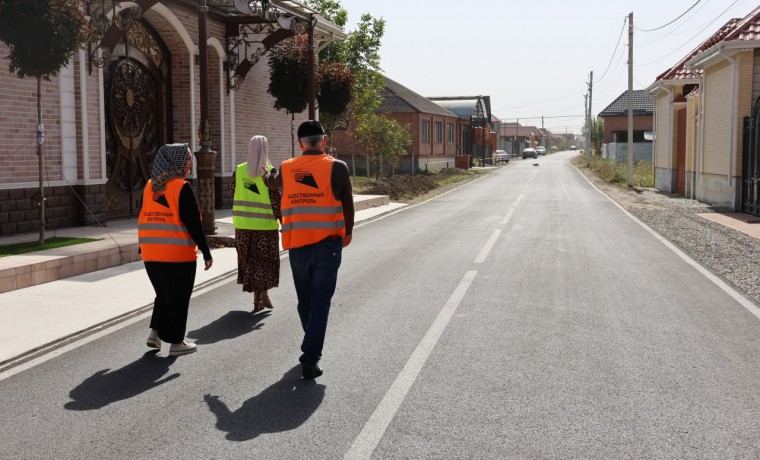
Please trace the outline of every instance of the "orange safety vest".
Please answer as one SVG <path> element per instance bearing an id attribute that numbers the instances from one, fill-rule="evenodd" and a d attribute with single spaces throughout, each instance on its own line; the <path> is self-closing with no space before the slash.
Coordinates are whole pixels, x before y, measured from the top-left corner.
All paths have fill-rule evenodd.
<path id="1" fill-rule="evenodd" d="M 197 245 L 180 219 L 179 210 L 179 198 L 180 192 L 186 181 L 178 178 L 168 181 L 165 191 L 153 193 L 150 179 L 144 188 L 142 208 L 138 220 L 138 241 L 140 246 L 141 256 L 144 261 L 171 262 L 188 262 L 197 260 Z"/>
<path id="2" fill-rule="evenodd" d="M 334 197 L 331 180 L 334 158 L 324 154 L 319 155 L 305 155 L 282 162 L 281 173 L 283 184 L 283 193 L 281 201 L 282 221 L 282 244 L 284 249 L 297 248 L 318 242 L 332 236 L 345 237 L 345 226 L 342 203 Z"/>

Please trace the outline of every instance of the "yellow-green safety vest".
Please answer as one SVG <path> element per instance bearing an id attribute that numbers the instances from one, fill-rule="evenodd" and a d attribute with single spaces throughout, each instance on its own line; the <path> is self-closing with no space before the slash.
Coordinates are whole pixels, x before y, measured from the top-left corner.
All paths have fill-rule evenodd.
<path id="1" fill-rule="evenodd" d="M 260 176 L 250 177 L 247 171 L 247 162 L 236 166 L 235 181 L 235 189 L 233 205 L 233 224 L 236 229 L 259 230 L 277 230 L 279 223 L 273 212 L 268 188 Z"/>

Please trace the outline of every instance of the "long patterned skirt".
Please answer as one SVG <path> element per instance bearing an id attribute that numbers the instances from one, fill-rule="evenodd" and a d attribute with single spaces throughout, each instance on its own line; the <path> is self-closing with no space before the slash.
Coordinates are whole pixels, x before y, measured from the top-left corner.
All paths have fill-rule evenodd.
<path id="1" fill-rule="evenodd" d="M 238 272 L 237 283 L 243 285 L 244 292 L 264 291 L 278 286 L 279 282 L 280 263 L 279 252 L 279 238 L 277 230 L 252 230 L 236 229 L 235 233 L 238 258 Z"/>

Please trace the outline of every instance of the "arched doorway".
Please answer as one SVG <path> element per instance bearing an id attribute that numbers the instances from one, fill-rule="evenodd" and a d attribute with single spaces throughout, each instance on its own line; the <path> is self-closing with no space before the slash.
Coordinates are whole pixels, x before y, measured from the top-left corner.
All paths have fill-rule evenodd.
<path id="1" fill-rule="evenodd" d="M 140 210 L 143 189 L 150 176 L 150 169 L 154 155 L 158 148 L 172 139 L 171 94 L 171 62 L 169 50 L 157 33 L 147 22 L 138 21 L 128 29 L 114 49 L 111 58 L 104 69 L 107 192 L 107 214 L 109 218 L 136 216 Z"/>

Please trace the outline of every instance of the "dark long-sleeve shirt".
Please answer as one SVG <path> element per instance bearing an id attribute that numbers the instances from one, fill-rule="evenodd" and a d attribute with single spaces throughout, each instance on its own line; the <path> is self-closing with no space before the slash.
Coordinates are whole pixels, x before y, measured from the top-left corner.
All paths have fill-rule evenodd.
<path id="1" fill-rule="evenodd" d="M 352 188 L 349 170 L 346 163 L 343 161 L 335 159 L 333 163 L 331 178 L 331 186 L 334 197 L 342 203 L 345 225 L 346 235 L 351 235 L 354 224 L 355 216 Z M 275 188 L 282 191 L 283 186 L 283 182 L 280 168 L 277 172 L 268 174 L 264 176 L 265 182 L 270 189 Z M 323 152 L 316 150 L 308 150 L 303 152 L 303 155 L 322 155 Z"/>
<path id="2" fill-rule="evenodd" d="M 181 221 L 182 221 L 203 255 L 204 260 L 208 260 L 212 259 L 210 249 L 202 225 L 201 216 L 196 198 L 191 186 L 189 183 L 185 183 L 180 192 L 178 207 Z"/>

